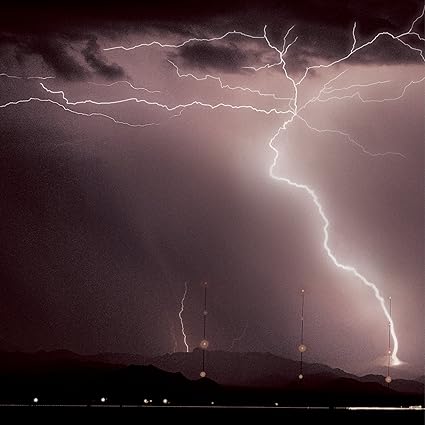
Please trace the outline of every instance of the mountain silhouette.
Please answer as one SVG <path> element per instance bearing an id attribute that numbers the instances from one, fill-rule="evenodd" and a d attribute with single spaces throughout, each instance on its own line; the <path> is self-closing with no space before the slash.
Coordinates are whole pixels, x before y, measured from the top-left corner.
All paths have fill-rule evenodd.
<path id="1" fill-rule="evenodd" d="M 164 399 L 175 405 L 204 405 L 213 403 L 227 405 L 271 405 L 275 403 L 283 405 L 337 406 L 352 405 L 418 405 L 423 403 L 424 384 L 418 381 L 394 380 L 389 387 L 385 384 L 384 377 L 379 375 L 368 375 L 360 377 L 320 364 L 303 364 L 303 380 L 298 379 L 299 369 L 298 362 L 267 353 L 242 353 L 218 351 L 209 351 L 205 353 L 206 378 L 200 378 L 202 363 L 202 351 L 198 348 L 192 352 L 168 354 L 150 359 L 141 356 L 109 353 L 85 356 L 64 350 L 29 353 L 13 352 L 0 352 L 0 403 L 31 403 L 35 397 L 44 403 L 59 404 L 82 403 L 86 405 L 102 403 L 123 404 L 141 404 L 145 403 L 162 404 Z M 132 360 L 140 362 L 136 366 Z"/>

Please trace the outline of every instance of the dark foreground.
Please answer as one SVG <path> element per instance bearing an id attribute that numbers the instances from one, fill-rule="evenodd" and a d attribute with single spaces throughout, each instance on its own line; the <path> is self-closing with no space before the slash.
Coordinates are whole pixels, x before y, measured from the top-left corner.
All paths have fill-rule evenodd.
<path id="1" fill-rule="evenodd" d="M 83 405 L 79 406 L 44 406 L 40 405 L 34 406 L 4 406 L 0 407 L 0 416 L 6 415 L 16 419 L 28 415 L 32 420 L 48 417 L 59 419 L 94 419 L 98 422 L 103 420 L 108 421 L 118 420 L 122 423 L 131 423 L 135 420 L 142 421 L 154 420 L 158 423 L 165 421 L 176 423 L 211 423 L 226 420 L 244 421 L 248 423 L 257 423 L 266 420 L 266 424 L 279 419 L 280 423 L 308 423 L 312 424 L 319 423 L 357 423 L 361 424 L 374 423 L 424 424 L 424 410 L 407 409 L 403 410 L 350 410 L 343 408 L 306 408 L 270 407 L 234 407 L 214 406 L 210 407 L 146 406 L 94 405 L 88 407 Z"/>

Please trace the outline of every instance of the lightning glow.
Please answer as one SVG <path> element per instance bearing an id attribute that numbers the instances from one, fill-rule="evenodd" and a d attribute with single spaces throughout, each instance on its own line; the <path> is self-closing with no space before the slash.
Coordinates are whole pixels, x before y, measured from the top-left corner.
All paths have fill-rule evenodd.
<path id="1" fill-rule="evenodd" d="M 188 289 L 188 286 L 186 281 L 185 284 L 185 290 L 183 296 L 181 300 L 181 308 L 179 312 L 179 317 L 181 325 L 181 329 L 183 337 L 183 341 L 186 348 L 186 352 L 189 352 L 189 346 L 187 343 L 187 336 L 185 332 L 184 324 L 182 315 L 184 311 L 184 304 Z"/>

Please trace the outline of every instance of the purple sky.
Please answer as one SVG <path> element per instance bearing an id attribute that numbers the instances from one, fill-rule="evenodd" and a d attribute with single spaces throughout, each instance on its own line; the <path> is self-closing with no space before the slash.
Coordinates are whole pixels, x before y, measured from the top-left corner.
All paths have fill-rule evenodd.
<path id="1" fill-rule="evenodd" d="M 397 35 L 407 31 L 424 6 L 413 1 L 402 16 L 396 7 L 343 7 L 335 16 L 303 11 L 290 1 L 281 21 L 274 16 L 272 7 L 259 14 L 254 2 L 244 11 L 194 11 L 163 15 L 154 8 L 138 19 L 125 15 L 114 17 L 114 10 L 84 23 L 77 10 L 65 28 L 40 26 L 52 16 L 37 17 L 39 26 L 24 28 L 9 10 L 12 24 L 0 36 L 1 309 L 0 348 L 25 350 L 65 348 L 80 352 L 117 351 L 155 355 L 173 350 L 175 337 L 180 351 L 184 349 L 179 319 L 180 300 L 188 280 L 188 291 L 183 315 L 191 349 L 199 344 L 202 334 L 202 289 L 199 283 L 209 281 L 208 335 L 211 349 L 228 349 L 247 326 L 245 334 L 234 348 L 242 351 L 267 351 L 297 359 L 300 289 L 305 288 L 305 361 L 321 362 L 356 372 L 375 370 L 386 361 L 388 322 L 373 292 L 351 273 L 336 268 L 323 249 L 323 222 L 307 192 L 270 178 L 269 169 L 275 156 L 268 144 L 281 125 L 297 110 L 289 100 L 295 89 L 280 65 L 255 72 L 246 68 L 280 62 L 278 53 L 265 40 L 232 35 L 215 42 L 191 42 L 180 48 L 161 48 L 158 44 L 131 50 L 102 50 L 113 46 L 132 46 L 157 40 L 172 45 L 191 38 L 215 38 L 233 29 L 261 37 L 268 23 L 267 40 L 280 50 L 287 30 L 295 24 L 286 44 L 299 37 L 285 56 L 289 78 L 299 81 L 308 65 L 326 64 L 346 55 L 352 47 L 352 23 L 356 22 L 357 47 L 372 39 L 381 30 Z M 314 71 L 297 88 L 297 108 L 318 95 L 324 85 L 344 71 L 318 99 L 298 114 L 318 133 L 297 117 L 272 142 L 279 153 L 273 173 L 314 189 L 329 221 L 329 247 L 341 263 L 353 266 L 378 288 L 384 298 L 392 297 L 392 314 L 399 343 L 399 357 L 408 364 L 399 369 L 418 375 L 424 371 L 423 210 L 424 67 L 418 50 L 423 36 L 423 18 L 402 39 L 408 46 L 384 36 L 339 65 Z M 66 105 L 60 90 L 70 103 L 89 99 L 103 103 L 137 97 L 169 108 L 197 101 L 207 105 L 230 104 L 213 109 L 200 105 L 171 110 L 134 100 L 112 105 Z M 223 85 L 243 87 L 275 96 L 222 88 L 216 79 L 195 81 L 207 74 L 221 78 Z M 58 103 L 78 113 L 108 115 L 116 120 L 135 125 L 156 123 L 145 128 L 116 123 L 104 116 L 81 116 L 62 109 Z M 49 99 L 57 103 L 34 101 L 4 106 L 11 102 L 30 98 Z M 10 76 L 55 76 L 50 79 L 18 79 Z"/>

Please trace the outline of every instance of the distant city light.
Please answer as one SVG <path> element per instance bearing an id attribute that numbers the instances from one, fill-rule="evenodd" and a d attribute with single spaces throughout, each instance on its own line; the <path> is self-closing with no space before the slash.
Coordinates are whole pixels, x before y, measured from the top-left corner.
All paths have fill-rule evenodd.
<path id="1" fill-rule="evenodd" d="M 168 404 L 168 401 L 165 397 L 163 400 L 163 404 Z"/>
<path id="2" fill-rule="evenodd" d="M 38 403 L 39 400 L 36 396 L 33 400 L 34 403 Z"/>
<path id="3" fill-rule="evenodd" d="M 103 403 L 107 402 L 106 401 L 106 398 L 104 397 L 102 397 L 100 401 Z"/>
<path id="4" fill-rule="evenodd" d="M 149 400 L 148 399 L 144 399 L 144 404 L 148 404 L 149 402 Z"/>

